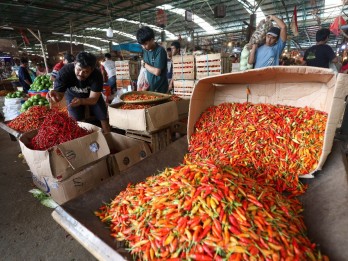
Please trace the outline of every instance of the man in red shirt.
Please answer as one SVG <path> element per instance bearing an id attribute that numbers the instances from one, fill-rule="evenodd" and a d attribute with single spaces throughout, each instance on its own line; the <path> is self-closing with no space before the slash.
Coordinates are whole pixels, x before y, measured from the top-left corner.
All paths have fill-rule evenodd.
<path id="1" fill-rule="evenodd" d="M 50 79 L 54 82 L 57 76 L 58 71 L 66 64 L 71 63 L 74 61 L 74 56 L 71 54 L 68 53 L 64 55 L 64 59 L 55 65 L 51 74 L 51 75 Z"/>

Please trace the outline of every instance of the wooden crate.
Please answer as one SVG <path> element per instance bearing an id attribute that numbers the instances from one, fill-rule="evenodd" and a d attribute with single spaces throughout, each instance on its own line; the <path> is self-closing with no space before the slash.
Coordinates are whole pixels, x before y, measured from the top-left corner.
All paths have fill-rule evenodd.
<path id="1" fill-rule="evenodd" d="M 196 79 L 200 79 L 205 77 L 210 76 L 218 75 L 231 72 L 231 63 L 230 58 L 228 54 L 221 53 L 217 53 L 215 54 L 211 54 L 199 55 L 195 57 L 196 77 Z"/>
<path id="2" fill-rule="evenodd" d="M 195 85 L 195 80 L 174 80 L 174 94 L 184 99 L 190 99 L 192 95 Z"/>
<path id="3" fill-rule="evenodd" d="M 130 79 L 118 79 L 117 78 L 116 83 L 117 88 L 128 87 L 128 85 L 132 85 L 132 80 Z"/>
<path id="4" fill-rule="evenodd" d="M 139 64 L 137 61 L 125 60 L 123 61 L 117 61 L 115 62 L 116 72 L 116 78 L 120 80 L 124 79 L 137 80 L 139 73 Z"/>
<path id="5" fill-rule="evenodd" d="M 147 142 L 150 146 L 152 154 L 166 147 L 172 142 L 171 135 L 171 128 L 169 127 L 153 133 L 149 133 L 140 131 L 127 130 L 126 132 L 126 136 L 136 139 L 141 140 Z"/>
<path id="6" fill-rule="evenodd" d="M 194 80 L 195 78 L 195 69 L 194 56 L 192 55 L 184 55 L 182 56 L 174 56 L 172 57 L 173 67 L 173 76 L 172 76 L 174 80 L 181 80 L 185 79 L 190 80 Z"/>

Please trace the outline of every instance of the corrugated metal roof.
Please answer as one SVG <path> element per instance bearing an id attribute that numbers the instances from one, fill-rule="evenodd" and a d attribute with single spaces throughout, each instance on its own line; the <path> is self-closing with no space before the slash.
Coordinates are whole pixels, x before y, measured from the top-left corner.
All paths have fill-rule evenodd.
<path id="1" fill-rule="evenodd" d="M 108 50 L 110 39 L 114 44 L 121 43 L 135 42 L 135 34 L 141 24 L 152 25 L 156 30 L 157 38 L 160 39 L 160 33 L 162 29 L 157 22 L 156 16 L 161 5 L 165 10 L 166 17 L 165 26 L 167 40 L 171 40 L 181 35 L 183 38 L 194 35 L 194 45 L 206 46 L 220 48 L 226 48 L 241 45 L 245 42 L 248 28 L 250 13 L 262 10 L 265 16 L 272 14 L 282 18 L 289 26 L 293 13 L 294 7 L 297 7 L 299 34 L 296 38 L 288 27 L 289 40 L 287 45 L 291 48 L 304 49 L 315 43 L 315 33 L 321 27 L 328 27 L 338 13 L 347 19 L 347 6 L 339 5 L 331 9 L 325 8 L 325 0 L 261 0 L 257 1 L 239 0 L 216 0 L 212 1 L 204 0 L 181 0 L 173 2 L 166 0 L 149 1 L 135 0 L 130 1 L 110 0 L 58 0 L 54 1 L 40 0 L 9 0 L 0 2 L 0 28 L 0 38 L 15 39 L 20 46 L 23 42 L 20 30 L 26 34 L 34 48 L 38 41 L 25 28 L 29 28 L 36 32 L 40 30 L 44 44 L 53 41 L 70 41 L 70 32 L 73 42 L 86 44 L 85 49 L 93 51 L 101 51 Z M 222 18 L 215 18 L 214 9 L 218 4 L 226 6 L 226 16 Z M 332 34 L 329 43 L 332 47 L 340 46 L 345 39 L 341 36 L 337 37 Z M 186 9 L 194 13 L 193 22 L 185 21 L 184 13 Z M 106 37 L 106 29 L 111 25 L 114 31 L 114 35 L 111 39 Z"/>

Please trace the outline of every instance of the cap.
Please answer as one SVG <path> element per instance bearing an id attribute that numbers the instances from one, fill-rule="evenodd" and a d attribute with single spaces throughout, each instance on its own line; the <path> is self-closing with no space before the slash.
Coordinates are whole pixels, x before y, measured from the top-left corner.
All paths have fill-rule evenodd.
<path id="1" fill-rule="evenodd" d="M 269 28 L 271 29 L 266 33 L 269 34 L 275 37 L 279 37 L 280 33 L 280 29 L 277 27 L 271 27 L 273 28 Z"/>

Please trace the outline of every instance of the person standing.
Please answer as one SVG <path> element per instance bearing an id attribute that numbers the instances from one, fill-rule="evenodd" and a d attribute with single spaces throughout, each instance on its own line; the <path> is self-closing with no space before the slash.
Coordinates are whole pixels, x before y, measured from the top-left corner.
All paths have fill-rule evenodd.
<path id="1" fill-rule="evenodd" d="M 330 30 L 325 28 L 324 28 L 317 30 L 316 37 L 316 45 L 314 45 L 308 49 L 306 51 L 304 55 L 303 65 L 319 67 L 326 68 L 330 68 L 330 62 L 333 63 L 337 63 L 338 59 L 332 48 L 328 45 L 327 46 L 328 39 L 329 41 Z"/>
<path id="2" fill-rule="evenodd" d="M 80 52 L 76 57 L 76 62 L 65 65 L 58 73 L 54 85 L 54 90 L 52 90 L 47 94 L 47 98 L 51 103 L 59 102 L 64 98 L 64 93 L 68 106 L 69 116 L 78 121 L 84 120 L 85 112 L 85 105 L 89 105 L 95 116 L 101 123 L 102 128 L 105 133 L 110 132 L 110 126 L 107 117 L 107 108 L 104 100 L 101 94 L 103 90 L 103 79 L 100 71 L 96 67 L 96 58 L 93 54 L 86 52 Z"/>
<path id="3" fill-rule="evenodd" d="M 74 61 L 74 56 L 72 54 L 68 53 L 67 52 L 64 56 L 63 60 L 56 64 L 54 67 L 50 77 L 51 81 L 55 81 L 55 80 L 60 69 L 65 65 Z"/>
<path id="4" fill-rule="evenodd" d="M 18 75 L 19 81 L 22 87 L 23 87 L 23 91 L 26 93 L 28 93 L 30 86 L 33 82 L 29 72 L 28 61 L 26 58 L 21 58 L 20 61 L 20 67 L 18 71 Z"/>
<path id="5" fill-rule="evenodd" d="M 180 55 L 181 45 L 179 41 L 173 41 L 171 44 L 171 53 L 172 57 L 175 56 Z M 173 90 L 174 88 L 174 79 L 171 79 L 170 83 L 169 81 L 169 88 L 168 86 L 169 91 Z M 171 72 L 173 75 L 173 63 L 170 65 L 172 65 Z"/>
<path id="6" fill-rule="evenodd" d="M 104 79 L 107 78 L 107 83 L 110 87 L 112 92 L 116 92 L 116 70 L 115 63 L 111 58 L 111 54 L 109 53 L 104 54 L 105 60 L 102 64 L 105 70 L 101 70 Z M 105 75 L 105 71 L 106 73 L 108 75 Z"/>
<path id="7" fill-rule="evenodd" d="M 168 47 L 166 51 L 167 51 L 167 77 L 169 86 L 168 90 L 170 91 L 171 90 L 170 85 L 170 84 L 172 80 L 173 72 L 173 67 L 172 69 L 173 64 L 172 59 L 172 51 L 170 47 Z"/>
<path id="8" fill-rule="evenodd" d="M 149 84 L 149 91 L 164 93 L 168 92 L 167 66 L 167 57 L 166 50 L 155 42 L 155 37 L 154 32 L 149 26 L 144 26 L 138 30 L 136 35 L 137 41 L 142 46 L 143 50 L 143 56 L 144 60 L 143 67 L 146 69 L 147 77 Z"/>
<path id="9" fill-rule="evenodd" d="M 278 27 L 271 27 L 269 31 L 267 32 L 266 37 L 265 44 L 259 47 L 257 44 L 253 44 L 248 60 L 248 64 L 254 64 L 254 68 L 260 68 L 270 66 L 279 66 L 279 59 L 282 52 L 285 47 L 287 38 L 286 26 L 284 22 L 280 19 L 274 15 L 270 15 L 269 18 L 271 21 L 275 21 Z"/>

